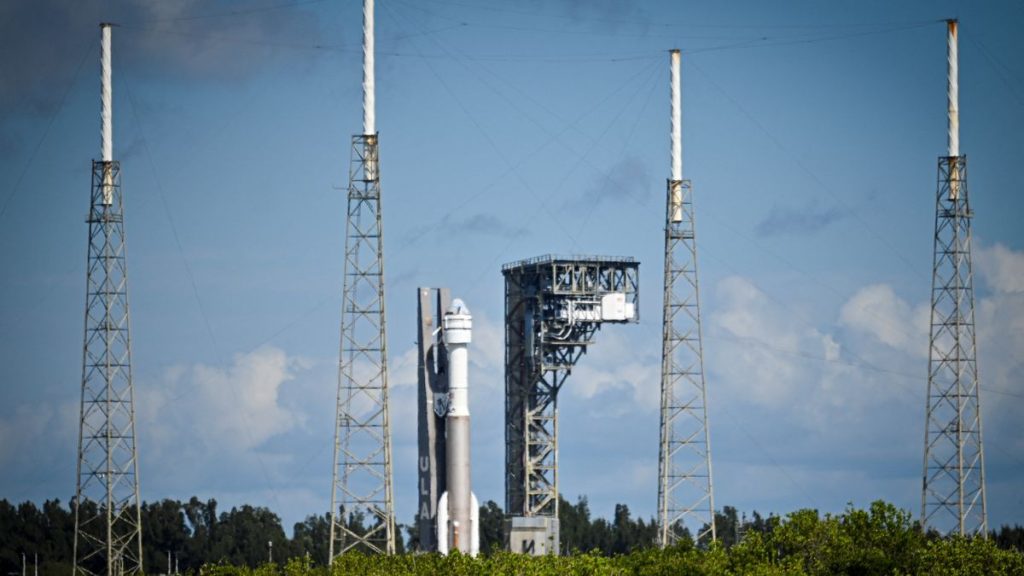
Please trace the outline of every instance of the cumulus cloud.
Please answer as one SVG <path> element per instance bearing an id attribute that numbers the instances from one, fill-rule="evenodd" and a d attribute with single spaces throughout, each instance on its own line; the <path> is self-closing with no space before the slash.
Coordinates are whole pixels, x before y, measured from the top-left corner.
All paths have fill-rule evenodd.
<path id="1" fill-rule="evenodd" d="M 1005 398 L 1007 393 L 1019 396 L 1024 392 L 1021 384 L 1024 380 L 1024 288 L 1024 251 L 1015 251 L 1000 244 L 975 250 L 975 268 L 984 285 L 990 292 L 976 301 L 976 333 L 978 342 L 979 370 L 983 388 Z M 1017 413 L 1012 402 L 995 401 L 988 404 L 993 410 L 1011 414 Z"/>
<path id="2" fill-rule="evenodd" d="M 774 428 L 796 434 L 800 431 L 814 431 L 820 438 L 802 438 L 811 450 L 819 449 L 825 438 L 845 434 L 861 436 L 864 418 L 881 418 L 884 413 L 916 401 L 915 378 L 908 378 L 920 364 L 907 340 L 893 340 L 902 347 L 894 354 L 882 352 L 878 346 L 861 350 L 840 319 L 838 327 L 829 321 L 817 326 L 795 309 L 768 297 L 746 278 L 729 276 L 714 287 L 714 306 L 706 315 L 705 371 L 712 400 L 732 406 L 744 406 L 774 420 L 784 418 L 787 425 Z M 854 298 L 840 309 L 839 316 L 861 309 L 861 299 Z M 871 430 L 871 435 L 880 435 L 892 422 Z M 869 286 L 865 293 L 875 294 Z"/>
<path id="3" fill-rule="evenodd" d="M 979 369 L 983 385 L 995 391 L 1013 393 L 1019 395 L 1024 394 L 1024 389 L 1021 384 L 1024 380 L 1024 302 L 1024 294 L 1005 294 L 989 298 L 983 298 L 976 306 L 976 331 L 979 360 Z"/>
<path id="4" fill-rule="evenodd" d="M 863 288 L 856 292 L 852 298 L 843 305 L 840 312 L 840 323 L 844 326 L 867 334 L 888 346 L 921 358 L 926 358 L 928 354 L 928 337 L 930 310 L 930 304 L 924 303 L 913 306 L 897 296 L 892 287 L 886 284 L 875 284 Z"/>
<path id="5" fill-rule="evenodd" d="M 474 383 L 479 382 L 480 387 L 493 391 L 504 391 L 504 357 L 505 337 L 503 324 L 496 323 L 486 316 L 478 312 L 474 312 L 473 321 L 473 338 L 471 358 L 471 366 L 478 371 Z"/>
<path id="6" fill-rule="evenodd" d="M 996 448 L 987 452 L 993 462 L 1008 456 L 1019 459 L 1022 448 L 1018 426 L 1022 382 L 1024 382 L 1024 321 L 1024 252 L 998 245 L 976 248 L 974 261 L 977 278 L 975 294 L 975 325 L 978 365 L 987 446 Z M 894 381 L 899 381 L 899 373 L 922 375 L 913 381 L 916 389 L 923 392 L 926 380 L 921 361 L 928 357 L 929 310 L 930 302 L 910 303 L 898 297 L 890 285 L 878 284 L 860 289 L 842 308 L 839 322 L 855 336 L 865 336 L 876 345 L 876 349 L 865 352 L 869 360 L 885 354 L 886 364 L 896 370 Z"/>
<path id="7" fill-rule="evenodd" d="M 801 345 L 802 335 L 782 311 L 776 309 L 765 295 L 746 278 L 734 276 L 723 279 L 715 288 L 721 305 L 710 313 L 707 334 L 713 338 L 720 336 L 724 341 L 705 348 L 711 350 L 716 361 L 712 363 L 727 386 L 735 386 L 748 401 L 769 406 L 782 406 L 789 402 L 799 383 L 797 364 L 777 350 L 798 351 Z"/>
<path id="8" fill-rule="evenodd" d="M 987 286 L 996 292 L 1005 294 L 1024 293 L 1024 252 L 1016 252 L 999 243 L 989 247 L 982 247 L 974 253 L 976 268 Z"/>
<path id="9" fill-rule="evenodd" d="M 975 321 L 979 366 L 983 389 L 998 394 L 1019 393 L 1019 384 L 1024 378 L 1024 359 L 1020 356 L 1024 347 L 1024 253 L 998 244 L 990 247 L 981 247 L 975 250 L 975 269 L 981 282 L 975 284 Z M 908 371 L 917 371 L 920 360 L 928 357 L 930 302 L 923 301 L 915 305 L 904 300 L 888 284 L 875 284 L 860 289 L 843 306 L 840 313 L 840 324 L 854 333 L 866 336 L 884 348 L 907 355 L 917 363 L 908 365 Z M 992 411 L 1002 410 L 1006 403 L 996 403 Z"/>
<path id="10" fill-rule="evenodd" d="M 638 347 L 637 326 L 611 326 L 603 327 L 596 335 L 596 342 L 574 368 L 566 384 L 566 392 L 576 398 L 594 402 L 592 409 L 603 412 L 613 408 L 617 412 L 638 410 L 647 413 L 656 411 L 660 405 L 660 348 L 654 349 L 657 353 L 647 353 Z M 625 392 L 626 403 L 618 402 L 613 406 L 605 405 L 602 396 L 614 391 Z"/>
<path id="11" fill-rule="evenodd" d="M 302 426 L 306 417 L 302 412 L 283 405 L 280 400 L 283 387 L 294 378 L 294 372 L 308 366 L 304 361 L 287 355 L 284 351 L 271 347 L 264 347 L 248 354 L 237 355 L 229 367 L 201 365 L 169 368 L 161 382 L 139 384 L 139 409 L 141 417 L 149 421 L 146 431 L 158 454 L 181 448 L 185 439 L 196 442 L 209 455 L 243 454 L 258 448 L 273 437 Z"/>

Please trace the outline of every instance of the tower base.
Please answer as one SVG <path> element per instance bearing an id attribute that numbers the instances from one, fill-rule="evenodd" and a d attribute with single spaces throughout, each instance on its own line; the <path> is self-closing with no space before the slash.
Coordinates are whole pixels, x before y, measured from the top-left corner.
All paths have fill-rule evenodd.
<path id="1" fill-rule="evenodd" d="M 537 556 L 551 554 L 560 555 L 559 534 L 559 520 L 553 517 L 541 516 L 526 517 L 522 516 L 514 516 L 505 519 L 506 546 L 509 551 Z"/>

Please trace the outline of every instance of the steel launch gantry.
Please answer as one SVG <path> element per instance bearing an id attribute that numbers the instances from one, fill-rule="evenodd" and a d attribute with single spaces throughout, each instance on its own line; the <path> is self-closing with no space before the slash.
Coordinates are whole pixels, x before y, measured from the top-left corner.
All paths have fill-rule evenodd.
<path id="1" fill-rule="evenodd" d="M 501 269 L 505 279 L 505 369 L 506 404 L 505 417 L 506 458 L 506 536 L 509 549 L 517 552 L 558 553 L 557 396 L 576 363 L 594 341 L 596 333 L 604 323 L 634 323 L 639 321 L 639 262 L 631 258 L 547 255 L 507 264 Z"/>

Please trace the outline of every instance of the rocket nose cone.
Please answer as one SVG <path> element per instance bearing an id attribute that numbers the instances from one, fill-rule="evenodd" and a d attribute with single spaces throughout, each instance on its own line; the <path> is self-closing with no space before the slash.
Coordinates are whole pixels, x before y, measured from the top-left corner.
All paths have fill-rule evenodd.
<path id="1" fill-rule="evenodd" d="M 470 311 L 463 301 L 459 298 L 455 298 L 452 302 L 447 311 L 450 314 L 454 314 L 469 315 Z"/>

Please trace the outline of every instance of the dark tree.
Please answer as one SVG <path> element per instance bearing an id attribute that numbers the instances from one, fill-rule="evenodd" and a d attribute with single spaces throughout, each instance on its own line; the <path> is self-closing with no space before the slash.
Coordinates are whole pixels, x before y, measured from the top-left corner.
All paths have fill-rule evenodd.
<path id="1" fill-rule="evenodd" d="M 287 552 L 287 541 L 278 516 L 266 508 L 244 505 L 221 514 L 212 548 L 212 559 L 238 565 L 258 566 L 267 562 L 271 549 L 271 542 L 278 551 L 274 563 L 282 563 Z"/>
<path id="2" fill-rule="evenodd" d="M 580 496 L 574 506 L 560 496 L 559 507 L 560 539 L 560 548 L 565 553 L 571 553 L 575 551 L 587 552 L 593 549 L 591 519 L 591 515 L 588 502 L 586 497 Z"/>
<path id="3" fill-rule="evenodd" d="M 186 524 L 185 513 L 181 502 L 167 499 L 149 504 L 143 503 L 141 510 L 141 523 L 143 535 L 143 566 L 148 574 L 172 573 L 175 559 L 186 562 L 184 568 L 192 568 L 188 557 L 183 557 L 191 536 L 190 530 Z"/>
<path id="4" fill-rule="evenodd" d="M 1010 525 L 1003 525 L 998 532 L 992 532 L 991 536 L 994 541 L 1000 548 L 1007 549 L 1013 549 L 1024 553 L 1024 526 L 1020 525 L 1008 526 Z"/>
<path id="5" fill-rule="evenodd" d="M 495 550 L 500 550 L 504 548 L 504 514 L 501 508 L 493 500 L 489 500 L 479 508 L 479 527 L 480 549 L 481 553 L 488 554 Z"/>
<path id="6" fill-rule="evenodd" d="M 186 553 L 182 555 L 183 569 L 187 566 L 190 571 L 196 569 L 204 563 L 217 561 L 212 557 L 213 543 L 217 535 L 217 503 L 214 498 L 204 502 L 193 496 L 183 507 L 192 537 L 186 549 Z"/>
<path id="7" fill-rule="evenodd" d="M 308 555 L 316 565 L 324 566 L 328 564 L 330 529 L 330 515 L 326 513 L 322 515 L 309 515 L 303 522 L 295 524 L 293 530 L 292 547 L 296 556 L 303 556 Z"/>

